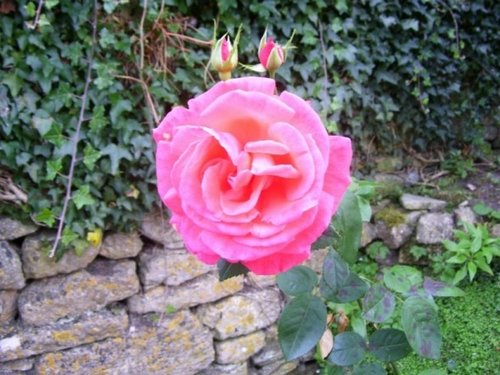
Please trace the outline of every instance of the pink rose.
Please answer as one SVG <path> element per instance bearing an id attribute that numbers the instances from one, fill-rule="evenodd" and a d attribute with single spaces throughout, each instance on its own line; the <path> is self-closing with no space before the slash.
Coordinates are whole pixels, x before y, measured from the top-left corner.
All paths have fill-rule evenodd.
<path id="1" fill-rule="evenodd" d="M 219 82 L 206 92 L 188 102 L 188 108 L 174 107 L 153 132 L 157 145 L 156 164 L 159 195 L 172 212 L 171 222 L 181 235 L 188 250 L 205 263 L 214 264 L 221 258 L 233 263 L 240 262 L 256 274 L 274 274 L 285 271 L 307 259 L 310 254 L 311 245 L 327 227 L 350 182 L 349 170 L 352 154 L 349 138 L 328 135 L 319 117 L 308 103 L 288 91 L 276 96 L 274 79 L 249 77 Z"/>

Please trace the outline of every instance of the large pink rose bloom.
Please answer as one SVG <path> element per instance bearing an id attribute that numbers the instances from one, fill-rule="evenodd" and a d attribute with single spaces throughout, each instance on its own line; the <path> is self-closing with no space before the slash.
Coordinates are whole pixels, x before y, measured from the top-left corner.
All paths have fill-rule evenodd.
<path id="1" fill-rule="evenodd" d="M 285 271 L 307 259 L 310 254 L 311 245 L 327 227 L 350 182 L 349 168 L 352 156 L 351 142 L 348 138 L 328 135 L 319 117 L 306 101 L 286 91 L 276 96 L 274 79 L 251 77 L 230 80 L 218 83 L 211 89 L 188 102 L 188 108 L 174 107 L 154 131 L 157 148 L 156 161 L 158 188 L 161 199 L 172 211 L 171 222 L 181 235 L 188 250 L 205 263 L 214 264 L 221 258 L 233 263 L 240 262 L 256 274 L 275 274 Z"/>

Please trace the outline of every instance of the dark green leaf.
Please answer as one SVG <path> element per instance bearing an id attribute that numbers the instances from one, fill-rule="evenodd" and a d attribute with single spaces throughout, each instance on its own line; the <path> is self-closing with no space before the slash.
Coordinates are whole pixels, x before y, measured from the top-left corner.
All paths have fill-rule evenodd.
<path id="1" fill-rule="evenodd" d="M 55 160 L 48 160 L 46 166 L 46 170 L 47 176 L 46 174 L 46 179 L 52 181 L 60 171 L 62 167 L 62 159 L 57 159 Z"/>
<path id="2" fill-rule="evenodd" d="M 409 292 L 412 287 L 417 287 L 421 285 L 423 281 L 422 275 L 420 271 L 410 266 L 396 265 L 387 270 L 384 270 L 384 282 L 387 287 L 397 292 L 401 293 L 405 293 Z"/>
<path id="3" fill-rule="evenodd" d="M 437 313 L 435 307 L 430 301 L 425 298 L 417 296 L 412 296 L 405 301 L 403 306 L 401 323 L 409 343 L 416 353 L 423 357 L 433 359 L 438 359 L 440 355 L 441 341 L 441 335 Z"/>
<path id="4" fill-rule="evenodd" d="M 324 282 L 321 283 L 320 286 L 321 295 L 329 301 L 340 303 L 345 303 L 354 301 L 360 298 L 365 294 L 368 289 L 368 285 L 358 276 L 354 273 L 350 273 L 348 277 L 341 286 L 336 289 L 330 288 L 329 285 Z"/>
<path id="5" fill-rule="evenodd" d="M 324 261 L 323 265 L 323 269 L 322 278 L 328 287 L 335 291 L 342 287 L 346 282 L 350 274 L 349 267 L 339 254 L 335 251 L 329 251 Z"/>
<path id="6" fill-rule="evenodd" d="M 221 281 L 237 276 L 246 274 L 249 270 L 245 266 L 240 263 L 231 263 L 223 259 L 222 259 L 217 262 L 217 266 L 219 273 L 219 280 Z"/>
<path id="7" fill-rule="evenodd" d="M 333 221 L 333 225 L 335 233 L 333 246 L 346 261 L 353 264 L 357 258 L 357 253 L 359 248 L 362 225 L 361 215 L 357 198 L 355 194 L 349 190 L 345 194 L 337 212 L 334 217 Z"/>
<path id="8" fill-rule="evenodd" d="M 362 360 L 366 352 L 366 344 L 363 338 L 355 332 L 344 332 L 334 337 L 334 346 L 331 353 L 327 358 L 328 361 L 341 366 L 350 366 Z"/>
<path id="9" fill-rule="evenodd" d="M 132 156 L 130 152 L 126 148 L 117 146 L 116 144 L 111 143 L 102 150 L 100 154 L 109 156 L 111 163 L 111 174 L 116 176 L 120 164 L 120 160 L 123 159 L 132 160 Z"/>
<path id="10" fill-rule="evenodd" d="M 91 171 L 94 169 L 95 164 L 100 157 L 101 157 L 101 153 L 93 148 L 90 144 L 85 145 L 83 162 L 87 168 Z"/>
<path id="11" fill-rule="evenodd" d="M 458 297 L 466 295 L 462 290 L 457 287 L 450 285 L 440 281 L 437 281 L 427 277 L 424 277 L 424 281 L 423 285 L 425 292 L 432 296 L 447 297 Z"/>
<path id="12" fill-rule="evenodd" d="M 320 339 L 324 332 L 326 327 L 326 316 L 327 314 L 326 307 L 320 298 L 309 294 L 302 294 L 295 298 L 287 305 L 283 311 L 278 324 L 278 338 L 284 355 L 287 360 L 293 360 L 305 354 L 315 346 Z"/>
<path id="13" fill-rule="evenodd" d="M 366 294 L 362 302 L 363 310 L 363 316 L 365 319 L 375 323 L 381 323 L 390 318 L 394 311 L 395 305 L 395 296 L 381 284 L 373 284 Z"/>
<path id="14" fill-rule="evenodd" d="M 376 331 L 370 336 L 369 343 L 369 349 L 372 354 L 381 361 L 390 362 L 398 361 L 403 358 L 411 352 L 411 347 L 409 344 L 404 332 L 400 330 L 391 328 L 381 329 Z"/>
<path id="15" fill-rule="evenodd" d="M 277 277 L 277 283 L 279 288 L 285 293 L 289 295 L 294 296 L 298 295 L 302 293 L 306 293 L 311 292 L 318 282 L 318 278 L 315 272 L 311 269 L 307 267 L 303 266 L 296 266 L 288 271 L 280 274 Z"/>

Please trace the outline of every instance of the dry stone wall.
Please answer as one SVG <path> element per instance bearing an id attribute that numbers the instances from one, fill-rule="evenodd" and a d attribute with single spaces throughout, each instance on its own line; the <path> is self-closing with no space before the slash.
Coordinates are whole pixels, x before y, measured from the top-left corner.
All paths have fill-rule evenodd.
<path id="1" fill-rule="evenodd" d="M 297 366 L 297 362 L 285 364 L 276 337 L 276 324 L 284 303 L 273 276 L 242 275 L 219 283 L 215 267 L 202 264 L 186 251 L 180 238 L 159 213 L 152 213 L 144 218 L 140 231 L 131 233 L 106 233 L 100 248 L 88 247 L 81 257 L 69 251 L 57 262 L 47 256 L 46 246 L 54 237 L 54 233 L 7 218 L 0 218 L 0 374 L 167 374 L 178 375 L 201 374 L 284 374 Z"/>
<path id="2" fill-rule="evenodd" d="M 68 251 L 58 263 L 47 257 L 46 243 L 53 238 L 53 233 L 31 225 L 25 225 L 14 220 L 0 217 L 0 374 L 88 374 L 257 375 L 275 375 L 305 372 L 301 362 L 285 362 L 277 340 L 276 324 L 285 302 L 276 285 L 275 277 L 250 274 L 219 282 L 215 267 L 202 264 L 186 251 L 180 238 L 159 213 L 152 213 L 144 218 L 139 233 L 107 233 L 100 248 L 88 248 L 81 257 Z M 460 221 L 476 222 L 474 212 L 465 203 L 453 210 L 443 201 L 406 194 L 401 197 L 397 223 L 376 219 L 363 226 L 362 247 L 376 240 L 383 241 L 401 263 L 409 263 L 411 257 L 405 249 L 411 242 L 434 248 L 451 235 L 455 224 Z M 326 250 L 314 251 L 308 265 L 320 273 Z M 375 212 L 385 209 L 383 205 L 373 208 Z M 301 361 L 313 358 L 311 353 Z"/>

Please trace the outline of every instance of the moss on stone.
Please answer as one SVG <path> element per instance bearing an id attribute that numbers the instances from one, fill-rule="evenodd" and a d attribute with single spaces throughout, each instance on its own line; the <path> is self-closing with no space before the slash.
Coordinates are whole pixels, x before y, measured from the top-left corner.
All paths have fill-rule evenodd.
<path id="1" fill-rule="evenodd" d="M 391 207 L 387 207 L 382 209 L 375 214 L 375 219 L 384 222 L 387 226 L 391 228 L 406 223 L 406 217 L 405 213 L 398 209 Z"/>

